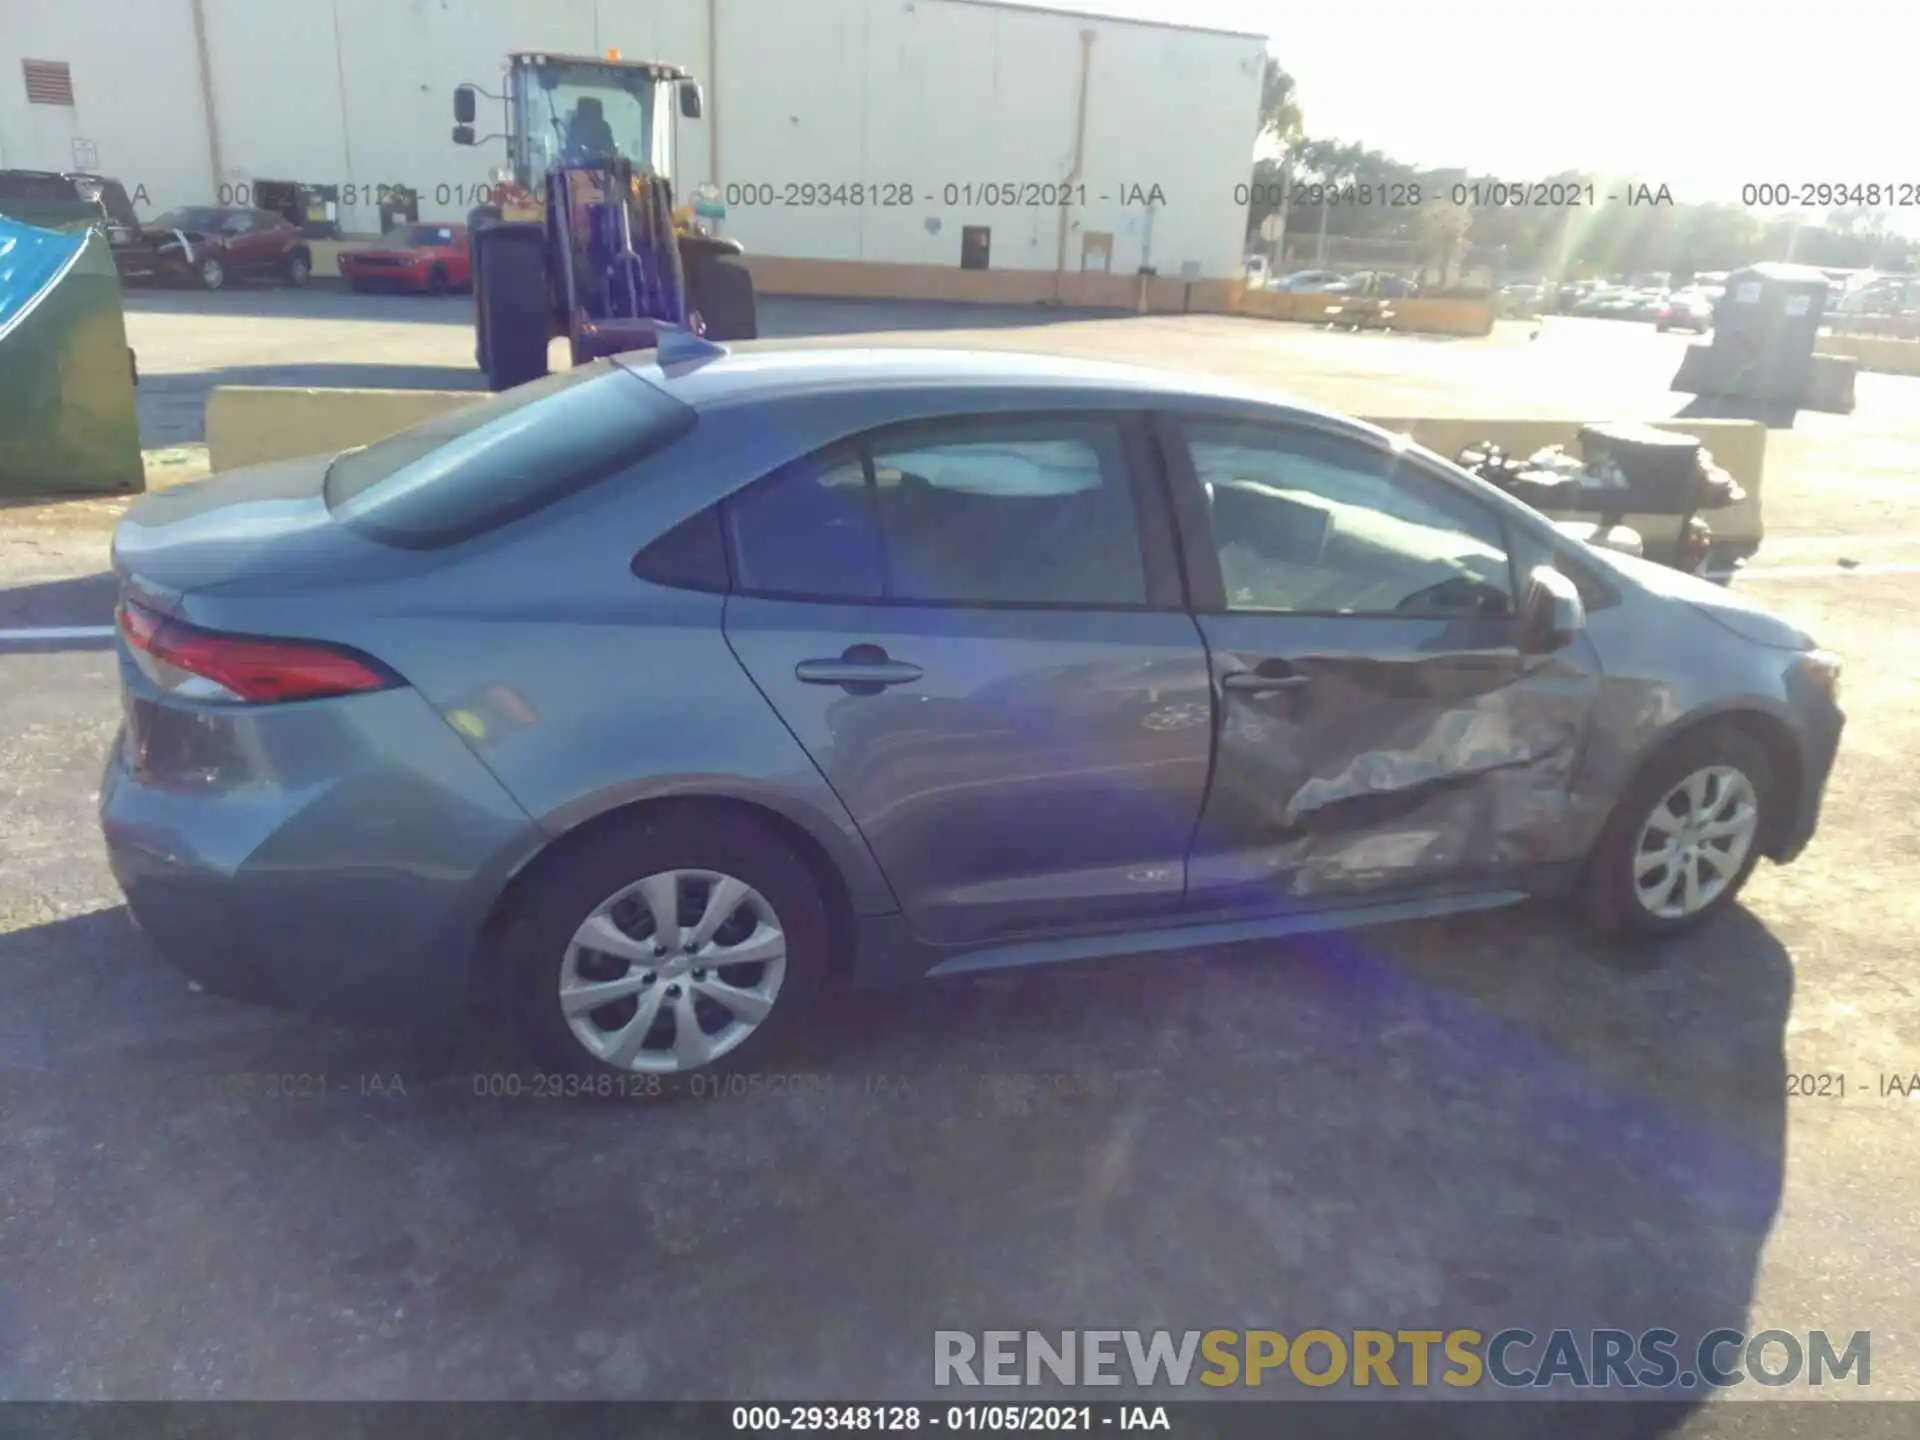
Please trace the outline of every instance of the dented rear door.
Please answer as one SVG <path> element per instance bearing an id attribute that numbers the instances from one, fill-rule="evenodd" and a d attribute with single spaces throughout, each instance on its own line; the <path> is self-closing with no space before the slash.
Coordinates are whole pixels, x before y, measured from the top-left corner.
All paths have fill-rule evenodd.
<path id="1" fill-rule="evenodd" d="M 1539 864 L 1570 859 L 1569 794 L 1599 681 L 1595 651 L 1585 636 L 1551 656 L 1520 653 L 1517 585 L 1498 514 L 1469 491 L 1356 433 L 1242 420 L 1171 422 L 1166 431 L 1177 486 L 1191 487 L 1182 511 L 1189 565 L 1217 703 L 1215 764 L 1189 864 L 1188 908 L 1293 908 L 1436 890 L 1504 886 Z"/>

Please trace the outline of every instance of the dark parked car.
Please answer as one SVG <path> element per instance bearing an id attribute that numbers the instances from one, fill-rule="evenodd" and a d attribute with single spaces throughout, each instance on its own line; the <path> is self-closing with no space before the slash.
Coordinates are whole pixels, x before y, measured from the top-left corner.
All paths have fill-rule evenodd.
<path id="1" fill-rule="evenodd" d="M 1663 332 L 1673 329 L 1683 329 L 1702 335 L 1712 329 L 1714 317 L 1714 303 L 1710 295 L 1698 290 L 1683 290 L 1669 295 L 1653 316 L 1656 329 Z"/>
<path id="2" fill-rule="evenodd" d="M 210 988 L 388 1024 L 446 1019 L 474 998 L 505 1011 L 547 1065 L 625 1087 L 761 1055 L 830 987 L 1208 945 L 1503 905 L 1530 895 L 1571 897 L 1600 924 L 1644 938 L 1684 932 L 1730 904 L 1760 857 L 1791 861 L 1812 837 L 1842 726 L 1837 663 L 1801 631 L 1708 582 L 1587 548 L 1494 487 L 1373 427 L 1208 378 L 1015 353 L 779 349 L 736 356 L 671 333 L 662 350 L 575 367 L 362 448 L 236 472 L 138 500 L 114 535 L 125 721 L 104 774 L 100 812 L 114 874 L 158 947 Z"/>
<path id="3" fill-rule="evenodd" d="M 300 229 L 276 212 L 244 207 L 188 207 L 166 212 L 143 230 L 143 254 L 118 256 L 124 277 L 191 283 L 216 291 L 241 278 L 272 278 L 292 286 L 304 286 L 311 274 L 311 253 Z"/>
<path id="4" fill-rule="evenodd" d="M 92 173 L 0 170 L 0 213 L 24 223 L 55 229 L 91 225 L 106 234 L 118 261 L 123 252 L 142 250 L 139 219 L 125 190 L 118 180 Z"/>
<path id="5" fill-rule="evenodd" d="M 1329 293 L 1359 295 L 1376 295 L 1383 298 L 1398 299 L 1413 298 L 1419 294 L 1419 286 L 1414 282 L 1389 273 L 1361 272 L 1349 276 L 1337 284 L 1327 287 Z"/>

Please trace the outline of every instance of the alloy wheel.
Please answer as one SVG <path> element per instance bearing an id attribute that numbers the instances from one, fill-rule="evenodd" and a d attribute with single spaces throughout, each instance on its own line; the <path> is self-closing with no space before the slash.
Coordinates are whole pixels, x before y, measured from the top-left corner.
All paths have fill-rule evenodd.
<path id="1" fill-rule="evenodd" d="M 558 996 L 563 1016 L 576 1040 L 599 1061 L 619 1069 L 652 1073 L 686 1072 L 705 1066 L 738 1047 L 766 1020 L 778 998 L 786 970 L 788 938 L 771 904 L 753 887 L 731 875 L 704 869 L 662 871 L 626 886 L 599 903 L 575 930 L 560 967 Z"/>
<path id="2" fill-rule="evenodd" d="M 1638 903 L 1649 913 L 1661 919 L 1675 920 L 1690 917 L 1714 903 L 1740 875 L 1756 837 L 1759 815 L 1758 800 L 1750 779 L 1736 767 L 1722 765 L 1699 768 L 1676 784 L 1655 805 L 1643 825 L 1633 854 L 1633 888 Z"/>
<path id="3" fill-rule="evenodd" d="M 224 268 L 218 260 L 210 258 L 202 262 L 199 268 L 199 279 L 206 290 L 218 290 L 224 286 L 225 278 Z"/>

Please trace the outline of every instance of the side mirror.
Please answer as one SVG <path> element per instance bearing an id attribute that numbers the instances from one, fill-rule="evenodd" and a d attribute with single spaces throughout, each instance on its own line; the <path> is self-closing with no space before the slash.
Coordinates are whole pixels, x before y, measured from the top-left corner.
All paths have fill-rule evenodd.
<path id="1" fill-rule="evenodd" d="M 678 87 L 678 102 L 680 114 L 685 118 L 692 120 L 700 120 L 702 113 L 702 98 L 698 84 L 693 81 L 682 81 Z"/>
<path id="2" fill-rule="evenodd" d="M 455 125 L 452 131 L 452 139 L 454 144 L 464 146 L 471 146 L 475 144 L 475 132 L 473 127 L 468 124 Z"/>
<path id="3" fill-rule="evenodd" d="M 469 126 L 474 122 L 476 115 L 476 92 L 473 86 L 464 84 L 455 88 L 453 95 L 455 120 L 462 125 Z"/>
<path id="4" fill-rule="evenodd" d="M 1532 570 L 1521 608 L 1521 648 L 1525 653 L 1546 654 L 1565 648 L 1585 627 L 1585 610 L 1577 588 L 1571 579 L 1551 565 L 1542 565 Z"/>

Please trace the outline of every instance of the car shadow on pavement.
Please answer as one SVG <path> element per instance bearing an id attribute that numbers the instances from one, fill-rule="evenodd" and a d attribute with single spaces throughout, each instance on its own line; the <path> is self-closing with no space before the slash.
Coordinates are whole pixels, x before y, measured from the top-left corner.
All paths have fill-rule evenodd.
<path id="1" fill-rule="evenodd" d="M 119 580 L 109 571 L 95 574 L 0 588 L 0 630 L 112 626 Z M 37 649 L 73 650 L 110 648 L 112 636 L 68 636 L 29 640 L 0 640 L 0 644 L 32 646 Z"/>
<path id="2" fill-rule="evenodd" d="M 25 1143 L 0 1262 L 16 1313 L 0 1329 L 34 1337 L 0 1362 L 0 1389 L 33 1397 L 92 1335 L 90 1386 L 115 1393 L 184 1394 L 178 1357 L 198 1354 L 191 1391 L 264 1398 L 932 1397 L 935 1329 L 1478 1329 L 1678 1331 L 1679 1354 L 1716 1326 L 1744 1328 L 1756 1265 L 1780 1198 L 1785 1124 L 1783 1034 L 1792 991 L 1788 955 L 1760 922 L 1738 910 L 1652 964 L 1622 969 L 1553 914 L 1534 910 L 1173 958 L 1071 967 L 828 1000 L 798 1044 L 757 1071 L 582 1095 L 528 1067 L 485 1025 L 434 1041 L 335 1026 L 191 993 L 117 908 L 0 934 L 0 965 L 13 997 L 0 1025 L 10 1124 Z M 1577 1434 L 1667 1434 L 1686 1406 L 1586 1406 Z M 1473 1435 L 1540 1434 L 1531 1407 L 1471 1406 Z M 1193 1393 L 1121 1386 L 1101 1399 Z M 1446 1434 L 1425 1406 L 1412 1433 Z M 1287 1380 L 1245 1398 L 1305 1394 Z M 1086 1398 L 1061 1386 L 1021 1398 Z"/>

